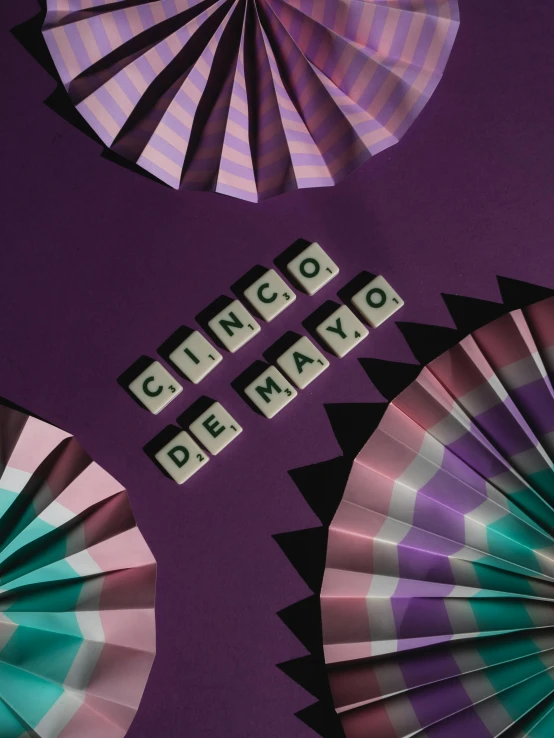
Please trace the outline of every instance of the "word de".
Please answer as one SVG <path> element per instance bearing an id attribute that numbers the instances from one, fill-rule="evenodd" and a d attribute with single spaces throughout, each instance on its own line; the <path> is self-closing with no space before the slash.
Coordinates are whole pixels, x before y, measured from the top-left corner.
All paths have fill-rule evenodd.
<path id="1" fill-rule="evenodd" d="M 209 461 L 209 456 L 185 430 L 175 436 L 170 442 L 165 444 L 154 456 L 156 461 L 178 484 L 182 484 L 193 475 Z M 189 430 L 195 437 L 211 454 L 215 455 L 219 453 L 242 433 L 243 429 L 221 404 L 215 402 L 189 426 Z"/>

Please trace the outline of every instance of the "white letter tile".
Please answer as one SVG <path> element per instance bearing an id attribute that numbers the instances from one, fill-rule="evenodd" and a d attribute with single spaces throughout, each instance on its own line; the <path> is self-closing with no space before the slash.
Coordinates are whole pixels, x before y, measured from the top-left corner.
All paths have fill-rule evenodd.
<path id="1" fill-rule="evenodd" d="M 283 375 L 275 368 L 275 367 L 271 366 L 245 389 L 245 393 L 249 398 L 262 412 L 267 418 L 272 418 L 297 396 L 297 392 Z"/>
<path id="2" fill-rule="evenodd" d="M 316 328 L 316 331 L 329 347 L 333 353 L 342 358 L 367 336 L 369 332 L 365 325 L 361 322 L 347 306 L 342 305 L 328 318 Z"/>
<path id="3" fill-rule="evenodd" d="M 212 455 L 217 455 L 241 433 L 243 429 L 238 423 L 219 402 L 215 402 L 190 425 L 189 429 L 196 438 Z"/>
<path id="4" fill-rule="evenodd" d="M 170 475 L 178 484 L 182 484 L 186 481 L 209 461 L 208 456 L 186 432 L 182 431 L 174 439 L 155 454 L 155 458 L 158 462 Z"/>
<path id="5" fill-rule="evenodd" d="M 260 326 L 242 304 L 237 300 L 235 300 L 211 320 L 208 324 L 210 328 L 228 350 L 233 353 L 237 351 L 256 335 L 261 331 Z"/>
<path id="6" fill-rule="evenodd" d="M 216 348 L 212 346 L 202 334 L 195 330 L 170 354 L 169 359 L 190 381 L 196 384 L 203 380 L 222 360 L 222 356 Z"/>
<path id="7" fill-rule="evenodd" d="M 129 389 L 151 413 L 157 414 L 169 404 L 176 396 L 182 392 L 182 387 L 164 367 L 159 362 L 155 361 L 129 384 Z"/>
<path id="8" fill-rule="evenodd" d="M 378 327 L 404 305 L 404 301 L 399 296 L 382 276 L 378 276 L 352 298 L 352 303 L 372 327 Z"/>
<path id="9" fill-rule="evenodd" d="M 271 269 L 245 290 L 244 294 L 247 300 L 258 313 L 265 321 L 271 321 L 295 301 L 296 295 L 275 270 Z"/>
<path id="10" fill-rule="evenodd" d="M 329 365 L 329 361 L 324 355 L 307 337 L 303 336 L 291 347 L 276 360 L 279 367 L 291 380 L 298 388 L 303 389 L 319 376 Z"/>
<path id="11" fill-rule="evenodd" d="M 292 260 L 287 266 L 288 271 L 309 295 L 313 295 L 318 291 L 339 273 L 338 267 L 317 243 L 312 243 L 299 255 Z"/>

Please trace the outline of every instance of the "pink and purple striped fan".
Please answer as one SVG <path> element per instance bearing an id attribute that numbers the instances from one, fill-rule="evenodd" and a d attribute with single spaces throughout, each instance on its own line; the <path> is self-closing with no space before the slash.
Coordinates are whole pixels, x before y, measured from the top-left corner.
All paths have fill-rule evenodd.
<path id="1" fill-rule="evenodd" d="M 347 738 L 492 738 L 552 738 L 554 728 L 554 297 L 515 311 L 480 328 L 424 368 L 417 379 L 390 404 L 380 424 L 355 460 L 342 501 L 331 524 L 321 600 L 325 656 L 334 702 Z"/>
<path id="2" fill-rule="evenodd" d="M 135 522 L 126 492 L 108 473 L 92 461 L 70 434 L 2 404 L 0 408 L 0 737 L 14 738 L 124 738 L 138 707 L 153 661 L 155 649 L 155 623 L 154 612 L 156 564 Z"/>
<path id="3" fill-rule="evenodd" d="M 174 188 L 211 190 L 255 202 L 298 188 L 333 185 L 374 154 L 397 142 L 423 108 L 442 76 L 459 24 L 457 0 L 153 0 L 48 0 L 43 34 L 62 80 L 75 106 L 105 144 Z"/>

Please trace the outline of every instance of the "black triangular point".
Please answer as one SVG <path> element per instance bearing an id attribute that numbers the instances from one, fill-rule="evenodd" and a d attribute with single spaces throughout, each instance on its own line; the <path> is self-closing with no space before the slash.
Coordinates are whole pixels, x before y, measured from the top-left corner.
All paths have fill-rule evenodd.
<path id="1" fill-rule="evenodd" d="M 322 655 L 322 636 L 321 613 L 319 599 L 319 595 L 314 594 L 281 610 L 277 614 L 284 624 L 308 651 L 314 655 Z"/>
<path id="2" fill-rule="evenodd" d="M 291 470 L 289 474 L 308 504 L 324 525 L 329 525 L 341 500 L 351 467 L 351 462 L 342 456 L 334 459 L 309 466 Z"/>
<path id="3" fill-rule="evenodd" d="M 387 401 L 391 401 L 415 380 L 421 371 L 422 367 L 418 364 L 412 364 L 396 362 L 373 358 L 363 358 L 359 360 L 362 367 L 375 387 Z"/>
<path id="4" fill-rule="evenodd" d="M 328 696 L 329 690 L 329 685 L 325 670 L 322 668 L 321 659 L 318 659 L 312 655 L 307 655 L 277 665 L 280 670 L 292 679 L 310 694 L 318 699 Z"/>
<path id="5" fill-rule="evenodd" d="M 404 322 L 398 322 L 398 326 L 416 359 L 422 364 L 426 364 L 439 356 L 454 346 L 463 337 L 460 331 L 448 327 Z"/>
<path id="6" fill-rule="evenodd" d="M 272 536 L 296 570 L 313 592 L 319 592 L 321 586 L 325 564 L 327 537 L 327 528 L 319 527 L 303 530 L 277 534 Z"/>
<path id="7" fill-rule="evenodd" d="M 323 702 L 318 702 L 296 713 L 296 716 L 309 727 L 324 738 L 344 738 L 345 735 L 343 731 L 337 714 L 329 703 L 325 701 Z"/>
<path id="8" fill-rule="evenodd" d="M 354 459 L 374 431 L 377 427 L 386 409 L 387 403 L 345 403 L 343 404 L 327 404 L 325 408 L 334 433 L 343 453 L 347 459 Z"/>
<path id="9" fill-rule="evenodd" d="M 545 299 L 554 295 L 554 290 L 547 287 L 541 286 L 511 278 L 497 276 L 497 281 L 502 298 L 506 306 L 507 310 L 513 310 L 525 307 L 535 302 Z"/>
<path id="10" fill-rule="evenodd" d="M 462 334 L 467 335 L 505 314 L 507 310 L 506 306 L 501 303 L 475 298 L 449 294 L 443 294 L 442 296 L 448 310 L 457 328 Z"/>

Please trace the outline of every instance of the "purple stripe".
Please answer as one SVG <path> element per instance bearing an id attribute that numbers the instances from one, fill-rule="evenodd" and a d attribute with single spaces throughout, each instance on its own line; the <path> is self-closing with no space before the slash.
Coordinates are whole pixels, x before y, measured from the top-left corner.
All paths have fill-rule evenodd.
<path id="1" fill-rule="evenodd" d="M 219 193 L 231 196 L 245 200 L 251 202 L 258 202 L 258 196 L 254 193 L 233 187 L 233 186 L 223 183 L 218 182 L 215 189 Z"/>
<path id="2" fill-rule="evenodd" d="M 149 145 L 157 151 L 163 154 L 175 164 L 182 167 L 184 158 L 184 153 L 164 139 L 158 134 L 154 134 L 150 140 Z"/>
<path id="3" fill-rule="evenodd" d="M 493 438 L 500 451 L 510 456 L 535 448 L 538 441 L 509 397 L 504 402 L 474 417 L 474 422 L 488 437 Z"/>
<path id="4" fill-rule="evenodd" d="M 188 141 L 191 132 L 189 127 L 178 119 L 169 109 L 163 117 L 162 122 L 171 130 L 176 134 L 182 137 L 186 141 Z"/>
<path id="5" fill-rule="evenodd" d="M 148 171 L 162 181 L 176 189 L 179 185 L 179 180 L 178 180 L 156 164 L 142 157 L 138 159 L 138 164 L 147 171 Z"/>
<path id="6" fill-rule="evenodd" d="M 413 525 L 436 534 L 441 535 L 461 544 L 465 541 L 465 519 L 462 514 L 448 507 L 444 506 L 425 496 L 420 491 L 416 498 L 413 519 Z M 462 501 L 459 501 L 459 506 L 463 507 Z M 475 505 L 469 508 L 474 509 Z"/>
<path id="7" fill-rule="evenodd" d="M 472 701 L 462 685 L 459 679 L 455 678 L 441 682 L 437 682 L 429 687 L 425 687 L 414 690 L 409 694 L 409 699 L 420 724 L 425 727 L 444 719 L 464 709 L 472 706 Z"/>
<path id="8" fill-rule="evenodd" d="M 78 31 L 75 25 L 69 24 L 65 26 L 65 31 L 73 51 L 77 59 L 81 72 L 88 68 L 91 62 Z"/>
<path id="9" fill-rule="evenodd" d="M 505 472 L 509 469 L 508 465 L 490 446 L 489 442 L 482 438 L 481 434 L 475 429 L 476 437 L 470 432 L 466 432 L 457 440 L 447 445 L 449 450 L 479 474 L 486 478 L 493 478 Z"/>
<path id="10" fill-rule="evenodd" d="M 149 85 L 156 79 L 156 74 L 150 63 L 147 60 L 146 56 L 142 56 L 134 62 L 136 67 L 139 71 L 144 79 L 146 84 Z"/>
<path id="11" fill-rule="evenodd" d="M 92 17 L 88 20 L 88 24 L 92 32 L 92 34 L 97 44 L 102 56 L 106 56 L 112 51 L 112 47 L 107 35 L 103 24 L 100 17 Z"/>
<path id="12" fill-rule="evenodd" d="M 254 176 L 251 168 L 232 161 L 226 158 L 222 155 L 219 168 L 223 171 L 246 179 L 252 182 L 254 181 Z"/>
<path id="13" fill-rule="evenodd" d="M 511 396 L 515 403 L 522 411 L 532 427 L 536 430 L 539 435 L 544 435 L 554 431 L 554 398 L 549 387 L 542 378 L 527 385 L 516 388 L 511 390 Z"/>
<path id="14" fill-rule="evenodd" d="M 110 115 L 114 120 L 120 129 L 123 127 L 128 117 L 121 108 L 119 104 L 107 90 L 103 86 L 96 91 L 92 97 L 95 97 Z"/>
<path id="15" fill-rule="evenodd" d="M 122 70 L 115 78 L 118 83 L 127 96 L 134 106 L 138 103 L 142 96 L 136 88 L 130 79 L 127 73 L 127 70 Z"/>
<path id="16" fill-rule="evenodd" d="M 492 738 L 492 735 L 474 709 L 467 709 L 446 721 L 435 724 L 426 729 L 426 734 L 427 738 L 469 738 Z"/>
<path id="17" fill-rule="evenodd" d="M 77 107 L 77 109 L 82 116 L 89 124 L 103 142 L 108 146 L 113 142 L 113 137 L 91 111 L 81 102 Z"/>
<path id="18" fill-rule="evenodd" d="M 224 142 L 225 145 L 230 147 L 233 150 L 239 153 L 249 157 L 251 151 L 248 142 L 245 142 L 238 138 L 228 131 L 226 131 Z"/>
<path id="19" fill-rule="evenodd" d="M 145 4 L 136 6 L 137 12 L 143 26 L 144 30 L 146 30 L 151 27 L 155 25 L 155 22 L 151 8 L 148 4 Z"/>
<path id="20" fill-rule="evenodd" d="M 133 38 L 133 33 L 127 16 L 125 10 L 119 10 L 113 13 L 112 13 L 110 17 L 112 22 L 114 23 L 121 37 L 123 44 Z"/>

